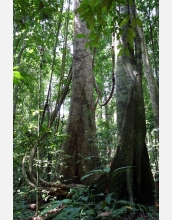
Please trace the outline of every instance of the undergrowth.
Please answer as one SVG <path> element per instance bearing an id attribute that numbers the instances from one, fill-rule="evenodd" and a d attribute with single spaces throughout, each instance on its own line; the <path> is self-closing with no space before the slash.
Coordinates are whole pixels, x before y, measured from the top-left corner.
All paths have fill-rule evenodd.
<path id="1" fill-rule="evenodd" d="M 92 220 L 96 219 L 121 220 L 159 220 L 159 215 L 158 210 L 153 206 L 149 207 L 139 204 L 131 204 L 130 202 L 122 200 L 118 201 L 113 198 L 113 192 L 105 195 L 103 193 L 95 195 L 92 190 L 88 187 L 85 188 L 75 189 L 70 189 L 70 192 L 74 195 L 70 198 L 58 199 L 54 197 L 49 198 L 48 202 L 40 207 L 39 216 L 42 217 L 42 220 L 50 219 L 55 220 Z M 25 192 L 18 192 L 14 198 L 13 205 L 13 220 L 27 220 L 34 219 L 35 211 L 31 211 L 28 207 L 29 203 L 25 198 L 29 191 Z M 46 200 L 45 195 L 43 200 Z M 34 192 L 30 192 L 31 195 Z"/>
<path id="2" fill-rule="evenodd" d="M 106 195 L 102 194 L 94 195 L 93 194 L 88 187 L 83 189 L 71 189 L 73 196 L 72 198 L 68 198 L 61 200 L 57 200 L 50 202 L 48 206 L 43 209 L 40 213 L 40 216 L 44 216 L 48 211 L 57 207 L 57 211 L 56 216 L 51 219 L 56 220 L 61 220 L 65 219 L 72 220 L 84 220 L 105 219 L 128 220 L 139 220 L 150 219 L 159 220 L 158 210 L 157 212 L 154 207 L 147 207 L 143 205 L 139 204 L 131 204 L 130 202 L 122 200 L 116 201 L 113 197 L 113 193 L 111 193 Z"/>

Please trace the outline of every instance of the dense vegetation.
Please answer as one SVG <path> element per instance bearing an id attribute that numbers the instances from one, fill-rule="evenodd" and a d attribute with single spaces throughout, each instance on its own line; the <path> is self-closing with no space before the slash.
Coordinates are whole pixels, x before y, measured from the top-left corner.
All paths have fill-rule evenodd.
<path id="1" fill-rule="evenodd" d="M 17 220 L 24 219 L 129 219 L 158 219 L 158 208 L 159 155 L 159 111 L 156 107 L 154 98 L 155 91 L 150 81 L 150 74 L 158 91 L 159 84 L 159 4 L 158 0 L 130 1 L 117 0 L 113 1 L 102 1 L 98 0 L 92 1 L 82 0 L 77 11 L 86 23 L 89 30 L 88 41 L 85 46 L 91 50 L 94 79 L 94 91 L 96 135 L 95 146 L 99 151 L 99 155 L 102 165 L 101 169 L 88 171 L 81 179 L 82 181 L 94 173 L 109 175 L 111 162 L 117 150 L 119 139 L 117 125 L 116 85 L 114 83 L 117 60 L 122 55 L 130 56 L 130 50 L 135 47 L 137 27 L 144 31 L 145 43 L 142 47 L 143 54 L 148 53 L 148 63 L 143 59 L 143 67 L 142 83 L 146 124 L 146 144 L 149 156 L 150 164 L 156 187 L 154 191 L 155 199 L 154 205 L 148 205 L 121 199 L 116 201 L 112 192 L 94 194 L 94 187 L 80 183 L 71 183 L 54 181 L 58 173 L 58 159 L 64 142 L 68 137 L 66 130 L 68 122 L 72 83 L 73 46 L 74 38 L 74 19 L 76 11 L 73 11 L 73 2 L 69 0 L 50 1 L 42 0 L 14 0 L 13 4 L 13 219 Z M 127 3 L 129 6 L 136 5 L 138 17 L 131 19 L 131 16 L 122 16 L 118 7 Z M 127 40 L 132 47 L 128 49 L 122 45 L 117 45 L 117 41 L 124 33 L 125 26 L 131 21 L 127 34 Z M 122 167 L 114 170 L 113 174 L 117 179 L 120 173 L 132 167 Z M 85 34 L 77 34 L 76 39 L 85 39 Z M 84 103 L 89 111 L 87 98 Z M 85 119 L 89 118 L 89 112 Z M 37 204 L 32 206 L 29 204 Z"/>

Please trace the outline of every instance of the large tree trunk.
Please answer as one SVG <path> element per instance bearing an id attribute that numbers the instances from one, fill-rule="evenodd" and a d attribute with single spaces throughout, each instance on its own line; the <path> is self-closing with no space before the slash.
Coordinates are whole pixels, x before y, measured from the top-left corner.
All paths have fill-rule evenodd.
<path id="1" fill-rule="evenodd" d="M 135 57 L 131 48 L 129 46 L 130 55 L 123 54 L 117 58 L 116 81 L 116 93 L 117 115 L 118 143 L 117 150 L 111 164 L 110 172 L 99 177 L 96 182 L 97 186 L 94 192 L 107 192 L 105 193 L 113 192 L 116 200 L 123 199 L 128 200 L 131 202 L 138 202 L 144 204 L 152 204 L 154 200 L 153 193 L 154 187 L 154 183 L 145 142 L 146 131 L 145 116 L 144 103 L 141 79 L 142 75 L 140 66 L 141 62 L 139 52 L 140 50 L 138 45 L 136 45 Z M 124 31 L 118 43 L 128 46 L 127 35 L 129 24 L 124 27 Z M 116 175 L 113 175 L 115 170 L 121 167 L 125 167 L 128 166 L 134 166 L 129 170 L 120 172 Z M 120 13 L 129 13 L 129 8 L 125 6 L 120 6 Z"/>
<path id="2" fill-rule="evenodd" d="M 72 77 L 72 87 L 69 116 L 66 130 L 67 136 L 65 141 L 62 147 L 62 151 L 59 156 L 57 170 L 58 180 L 62 181 L 66 181 L 68 183 L 80 183 L 89 184 L 93 177 L 87 178 L 81 182 L 81 177 L 89 171 L 94 169 L 100 166 L 100 161 L 98 152 L 98 148 L 94 144 L 96 136 L 95 133 L 96 129 L 95 124 L 95 112 L 93 94 L 93 90 L 94 86 L 93 84 L 92 61 L 92 57 L 90 49 L 86 49 L 85 46 L 87 39 L 85 38 L 77 38 L 76 35 L 79 34 L 83 34 L 88 35 L 88 30 L 86 26 L 85 22 L 82 22 L 77 13 L 74 20 L 74 37 Z M 79 0 L 74 0 L 74 11 L 79 5 Z"/>

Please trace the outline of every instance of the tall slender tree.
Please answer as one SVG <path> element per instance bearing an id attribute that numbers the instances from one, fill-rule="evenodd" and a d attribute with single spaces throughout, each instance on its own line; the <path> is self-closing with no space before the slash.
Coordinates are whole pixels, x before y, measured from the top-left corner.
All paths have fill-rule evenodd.
<path id="1" fill-rule="evenodd" d="M 81 177 L 89 171 L 101 165 L 97 148 L 94 143 L 96 137 L 95 133 L 96 129 L 95 124 L 95 111 L 93 95 L 93 91 L 94 87 L 93 83 L 92 60 L 92 55 L 90 49 L 85 47 L 86 41 L 87 43 L 87 38 L 78 38 L 82 35 L 88 36 L 89 31 L 86 26 L 86 23 L 81 21 L 79 14 L 75 14 L 74 23 L 74 30 L 73 53 L 72 78 L 72 86 L 69 117 L 66 130 L 67 136 L 65 141 L 61 149 L 62 151 L 59 156 L 57 170 L 58 179 L 62 182 L 65 181 L 69 183 L 81 183 Z M 74 10 L 79 7 L 79 0 L 74 0 Z M 84 180 L 83 182 L 87 184 L 93 179 L 91 177 Z"/>

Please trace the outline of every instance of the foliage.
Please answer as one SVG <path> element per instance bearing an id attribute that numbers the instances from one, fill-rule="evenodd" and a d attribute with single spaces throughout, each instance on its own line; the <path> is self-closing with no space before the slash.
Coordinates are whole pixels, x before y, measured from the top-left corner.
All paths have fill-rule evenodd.
<path id="1" fill-rule="evenodd" d="M 14 197 L 14 219 L 26 219 L 34 214 L 27 207 L 28 202 L 25 195 L 32 194 L 25 181 L 18 188 L 18 185 L 22 177 L 21 163 L 24 156 L 30 156 L 30 151 L 40 135 L 47 133 L 46 138 L 39 144 L 40 154 L 40 162 L 36 158 L 33 163 L 34 168 L 41 164 L 41 177 L 47 180 L 52 180 L 57 162 L 57 156 L 61 150 L 61 146 L 66 137 L 65 132 L 69 110 L 70 94 L 71 85 L 69 85 L 69 89 L 52 127 L 48 129 L 48 124 L 56 103 L 61 95 L 66 84 L 72 62 L 73 50 L 72 46 L 73 42 L 73 22 L 74 14 L 71 9 L 70 1 L 62 1 L 14 0 L 13 51 L 13 103 L 14 107 L 13 114 L 13 181 L 14 194 L 18 189 L 17 193 Z M 151 66 L 158 85 L 159 77 L 159 61 L 158 57 L 159 49 L 158 43 L 159 29 L 159 16 L 158 11 L 159 3 L 157 0 L 143 1 L 136 1 L 139 18 L 134 18 L 130 24 L 131 19 L 129 15 L 120 16 L 118 5 L 125 2 L 121 0 L 111 1 L 113 0 L 82 0 L 80 6 L 75 13 L 80 13 L 81 18 L 87 22 L 87 25 L 90 30 L 89 39 L 89 43 L 85 46 L 91 46 L 92 52 L 96 49 L 93 71 L 96 82 L 101 92 L 100 99 L 100 103 L 103 103 L 109 95 L 112 82 L 112 34 L 114 30 L 118 39 L 122 33 L 125 26 L 129 25 L 127 33 L 127 41 L 134 45 L 135 33 L 134 29 L 137 25 L 143 28 L 146 38 Z M 63 200 L 56 200 L 48 203 L 57 206 L 64 204 L 65 206 L 55 219 L 69 219 L 73 217 L 75 219 L 95 219 L 97 215 L 103 212 L 111 212 L 111 217 L 123 218 L 127 215 L 138 211 L 142 213 L 146 212 L 149 218 L 158 218 L 156 213 L 152 207 L 148 207 L 145 211 L 141 205 L 133 205 L 123 201 L 115 201 L 112 194 L 104 195 L 93 195 L 89 188 L 70 191 L 75 194 L 71 199 Z M 116 104 L 115 93 L 107 106 L 101 106 L 97 105 L 95 115 L 96 115 L 97 139 L 95 144 L 98 146 L 102 163 L 106 167 L 103 171 L 108 173 L 111 160 L 115 153 L 117 144 Z M 153 115 L 147 82 L 143 75 L 143 86 L 146 118 L 147 138 L 147 143 L 151 166 L 154 174 L 159 170 L 159 146 L 156 128 L 153 119 Z M 50 93 L 48 98 L 49 110 L 45 112 L 45 116 L 42 125 L 40 126 L 46 101 L 47 100 L 49 85 L 50 87 Z M 121 44 L 119 47 L 119 55 L 124 52 L 124 48 Z M 94 97 L 96 102 L 98 92 L 94 91 Z M 49 207 L 41 212 L 42 215 L 51 208 Z M 77 38 L 82 38 L 86 35 L 79 34 Z M 140 215 L 135 219 L 145 219 Z M 26 164 L 27 170 L 29 161 L 27 159 Z M 67 47 L 64 46 L 67 37 Z M 97 201 L 100 196 L 103 201 Z M 66 52 L 66 60 L 63 59 Z M 67 9 L 70 4 L 70 10 Z"/>
<path id="2" fill-rule="evenodd" d="M 40 216 L 44 216 L 46 213 L 55 208 L 60 211 L 56 211 L 56 216 L 53 220 L 68 219 L 76 219 L 80 220 L 95 219 L 99 219 L 100 216 L 105 216 L 109 219 L 117 219 L 115 218 L 122 219 L 145 219 L 148 217 L 155 219 L 158 219 L 158 212 L 152 207 L 147 207 L 141 204 L 136 204 L 138 203 L 133 204 L 128 201 L 120 200 L 118 201 L 113 198 L 113 193 L 106 194 L 100 193 L 102 194 L 95 194 L 94 192 L 95 188 L 89 187 L 85 187 L 87 188 L 70 189 L 70 191 L 73 196 L 70 198 L 59 200 L 54 200 L 46 205 L 46 207 L 40 212 Z M 103 172 L 109 173 L 109 168 L 106 168 L 102 170 L 95 170 L 91 172 L 87 175 L 83 176 L 83 179 L 92 173 Z M 131 167 L 122 167 L 114 171 L 113 175 L 118 175 L 116 174 L 130 168 Z"/>
<path id="3" fill-rule="evenodd" d="M 84 22 L 85 20 L 87 24 L 87 27 L 91 30 L 89 36 L 87 38 L 91 40 L 86 44 L 86 48 L 88 46 L 93 47 L 97 47 L 101 44 L 99 43 L 101 36 L 106 36 L 114 32 L 117 34 L 117 40 L 123 34 L 124 30 L 124 26 L 128 26 L 127 33 L 127 39 L 129 44 L 133 49 L 133 42 L 135 37 L 135 33 L 134 29 L 137 25 L 141 27 L 142 27 L 142 22 L 139 17 L 135 18 L 132 19 L 131 26 L 130 24 L 131 16 L 129 15 L 124 14 L 124 15 L 120 13 L 120 4 L 125 5 L 126 5 L 125 1 L 111 1 L 113 0 L 102 1 L 96 0 L 98 1 L 91 1 L 83 0 L 80 5 L 78 9 L 77 8 L 75 12 L 80 14 L 80 16 Z M 118 56 L 125 52 L 129 55 L 129 50 L 123 45 L 119 45 L 120 49 Z M 133 2 L 129 1 L 129 5 L 133 6 Z"/>
<path id="4" fill-rule="evenodd" d="M 94 174 L 95 173 L 100 173 L 98 174 L 107 173 L 108 175 L 112 175 L 113 177 L 117 175 L 119 173 L 128 169 L 132 168 L 132 166 L 128 166 L 124 167 L 121 167 L 113 171 L 113 173 L 109 174 L 110 170 L 109 166 L 108 168 L 105 168 L 91 171 L 87 174 L 82 177 L 81 180 L 82 180 Z"/>
<path id="5" fill-rule="evenodd" d="M 113 193 L 107 194 L 102 193 L 97 195 L 93 193 L 93 189 L 91 190 L 88 186 L 87 188 L 71 189 L 71 193 L 74 195 L 70 198 L 60 200 L 56 199 L 51 201 L 40 207 L 39 217 L 40 216 L 44 217 L 49 215 L 49 213 L 55 213 L 53 220 L 70 219 L 82 220 L 99 219 L 98 216 L 105 216 L 109 219 L 117 219 L 121 220 L 128 219 L 134 219 L 138 220 L 145 219 L 152 219 L 157 220 L 159 219 L 158 212 L 154 207 L 146 207 L 140 204 L 131 204 L 130 202 L 122 200 L 116 201 L 113 197 Z M 34 212 L 30 210 L 25 198 L 29 193 L 23 190 L 23 192 L 18 192 L 15 198 L 14 202 L 14 206 L 13 210 L 14 214 L 13 216 L 14 220 L 25 219 L 31 218 L 34 214 Z"/>
<path id="6" fill-rule="evenodd" d="M 21 188 L 14 197 L 13 204 L 13 219 L 15 220 L 28 219 L 28 218 L 33 216 L 33 212 L 28 208 L 28 204 L 26 198 L 28 194 L 28 192 L 24 189 Z"/>
<path id="7" fill-rule="evenodd" d="M 55 207 L 63 206 L 64 207 L 60 212 L 56 213 L 56 217 L 52 218 L 55 220 L 67 219 L 86 220 L 95 219 L 99 219 L 99 216 L 105 216 L 109 219 L 137 219 L 137 220 L 141 219 L 145 219 L 148 217 L 154 219 L 158 219 L 158 214 L 156 210 L 152 207 L 148 207 L 148 208 L 143 205 L 139 204 L 131 204 L 130 202 L 121 200 L 122 201 L 116 201 L 113 197 L 113 193 L 107 194 L 106 195 L 102 193 L 97 195 L 95 195 L 91 189 L 87 187 L 83 189 L 72 189 L 73 197 L 68 199 L 58 200 L 51 202 L 47 206 L 48 208 L 43 209 L 40 214 L 42 216 L 51 209 Z"/>

